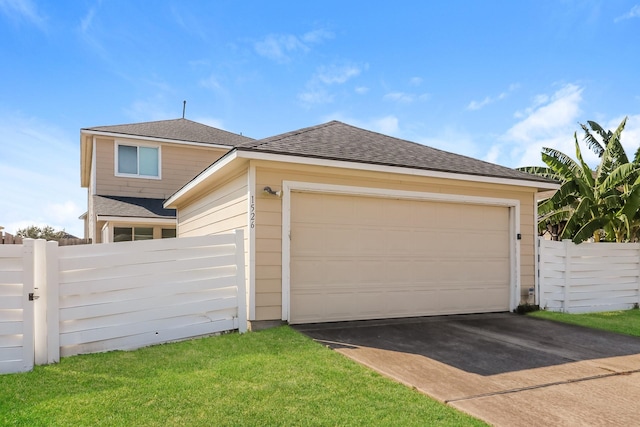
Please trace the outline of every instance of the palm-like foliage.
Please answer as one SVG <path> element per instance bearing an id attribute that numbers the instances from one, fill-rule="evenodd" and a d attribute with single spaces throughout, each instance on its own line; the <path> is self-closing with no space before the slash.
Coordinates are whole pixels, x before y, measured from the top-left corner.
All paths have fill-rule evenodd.
<path id="1" fill-rule="evenodd" d="M 626 124 L 626 117 L 614 132 L 606 131 L 595 122 L 589 121 L 587 126 L 581 125 L 585 133 L 584 142 L 600 157 L 600 162 L 596 169 L 592 170 L 583 159 L 578 140 L 577 134 L 574 134 L 576 160 L 561 152 L 550 148 L 543 148 L 542 159 L 548 167 L 526 167 L 521 170 L 537 175 L 547 177 L 560 182 L 561 187 L 553 196 L 540 202 L 538 207 L 539 221 L 539 230 L 544 230 L 549 225 L 564 225 L 560 238 L 580 243 L 592 237 L 597 241 L 636 241 L 640 236 L 640 215 L 637 211 L 640 207 L 640 148 L 635 154 L 634 159 L 630 162 L 620 141 L 621 134 Z"/>

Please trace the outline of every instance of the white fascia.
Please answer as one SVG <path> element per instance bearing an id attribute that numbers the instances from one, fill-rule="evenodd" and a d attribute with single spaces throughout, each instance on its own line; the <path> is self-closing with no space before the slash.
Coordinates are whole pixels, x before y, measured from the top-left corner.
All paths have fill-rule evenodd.
<path id="1" fill-rule="evenodd" d="M 170 225 L 176 225 L 176 219 L 151 218 L 131 217 L 105 216 L 97 215 L 97 221 L 102 221 L 122 223 L 131 224 L 147 224 Z"/>
<path id="2" fill-rule="evenodd" d="M 152 141 L 162 143 L 167 143 L 194 146 L 230 150 L 234 148 L 228 145 L 214 144 L 198 142 L 194 142 L 177 140 L 164 138 L 141 136 L 101 131 L 81 131 L 81 135 L 102 136 L 119 139 L 127 139 L 148 141 Z"/>

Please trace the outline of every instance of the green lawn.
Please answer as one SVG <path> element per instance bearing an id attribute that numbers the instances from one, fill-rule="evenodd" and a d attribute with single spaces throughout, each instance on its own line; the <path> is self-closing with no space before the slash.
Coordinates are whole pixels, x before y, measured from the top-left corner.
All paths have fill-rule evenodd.
<path id="1" fill-rule="evenodd" d="M 152 426 L 201 425 L 212 426 L 339 425 L 370 426 L 485 425 L 479 421 L 431 399 L 416 391 L 387 379 L 318 344 L 286 326 L 268 330 L 240 335 L 232 334 L 146 348 L 131 352 L 114 352 L 63 358 L 59 364 L 36 367 L 33 372 L 0 376 L 0 425 L 23 426 Z"/>
<path id="2" fill-rule="evenodd" d="M 579 314 L 572 314 L 544 311 L 538 311 L 529 314 L 530 316 L 573 324 L 625 334 L 640 337 L 640 310 L 635 309 L 631 310 L 593 313 Z"/>

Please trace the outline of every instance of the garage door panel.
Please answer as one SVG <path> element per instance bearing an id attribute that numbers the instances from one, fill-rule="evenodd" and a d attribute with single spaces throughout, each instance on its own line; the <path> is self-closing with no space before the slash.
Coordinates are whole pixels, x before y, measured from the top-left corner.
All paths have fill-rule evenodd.
<path id="1" fill-rule="evenodd" d="M 342 254 L 343 255 L 349 255 L 358 250 L 358 243 L 356 239 L 354 239 L 350 229 L 344 225 L 332 228 L 328 227 L 323 228 L 321 241 L 326 253 L 334 255 Z"/>
<path id="2" fill-rule="evenodd" d="M 292 253 L 303 255 L 316 254 L 323 254 L 325 250 L 323 242 L 324 241 L 324 228 L 314 225 L 303 224 L 305 225 L 299 225 L 295 228 L 296 238 L 291 240 L 291 246 L 290 246 Z"/>
<path id="3" fill-rule="evenodd" d="M 355 216 L 351 221 L 364 225 L 375 225 L 385 221 L 387 218 L 387 214 L 384 210 L 384 207 L 380 199 L 372 198 L 364 198 L 364 199 L 355 204 L 354 213 L 355 211 Z"/>
<path id="4" fill-rule="evenodd" d="M 316 287 L 325 283 L 326 279 L 324 276 L 325 266 L 324 262 L 313 259 L 305 259 L 299 258 L 296 263 L 291 265 L 291 276 L 296 278 L 296 288 L 303 288 L 311 286 Z"/>
<path id="5" fill-rule="evenodd" d="M 386 232 L 377 228 L 369 226 L 354 226 L 353 231 L 349 234 L 348 238 L 357 243 L 357 252 L 351 252 L 353 253 L 370 255 L 372 254 L 385 255 L 387 252 L 386 238 L 387 236 Z"/>
<path id="6" fill-rule="evenodd" d="M 376 260 L 362 260 L 357 263 L 357 267 L 358 283 L 366 285 L 381 283 L 386 283 L 386 265 Z"/>
<path id="7" fill-rule="evenodd" d="M 399 283 L 412 283 L 416 281 L 414 263 L 403 259 L 394 259 L 386 262 L 384 274 L 384 280 L 388 283 L 398 282 Z"/>
<path id="8" fill-rule="evenodd" d="M 509 309 L 510 259 L 510 243 L 509 208 L 449 203 L 293 192 L 291 204 L 290 322 L 299 323 L 497 311 L 505 311 Z M 487 221 L 500 223 L 487 226 Z"/>

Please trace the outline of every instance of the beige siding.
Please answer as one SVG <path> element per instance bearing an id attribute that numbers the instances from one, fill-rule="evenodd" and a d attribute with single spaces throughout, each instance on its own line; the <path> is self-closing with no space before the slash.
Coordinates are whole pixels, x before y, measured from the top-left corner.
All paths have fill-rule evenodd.
<path id="1" fill-rule="evenodd" d="M 245 240 L 245 275 L 247 282 L 247 289 L 249 289 L 249 243 L 248 220 L 248 197 L 247 174 L 245 170 L 226 180 L 207 194 L 178 209 L 177 216 L 177 237 L 186 237 L 207 235 L 231 232 L 237 229 L 243 229 Z"/>
<path id="2" fill-rule="evenodd" d="M 102 195 L 111 195 L 132 197 L 167 198 L 174 193 L 228 151 L 227 150 L 212 148 L 204 148 L 187 145 L 178 145 L 165 143 L 161 144 L 161 179 L 153 179 L 121 177 L 115 175 L 115 143 L 114 139 L 97 138 L 96 158 L 97 194 Z M 139 141 L 128 141 L 124 139 L 117 141 L 133 144 L 139 144 Z"/>
<path id="3" fill-rule="evenodd" d="M 254 162 L 256 169 L 256 229 L 255 234 L 256 266 L 255 275 L 256 297 L 256 320 L 268 320 L 279 319 L 281 315 L 281 258 L 277 256 L 281 251 L 282 209 L 282 199 L 261 192 L 265 186 L 269 186 L 274 190 L 281 190 L 283 180 L 292 181 L 311 182 L 349 186 L 392 189 L 398 190 L 510 199 L 520 200 L 520 231 L 522 235 L 520 264 L 521 268 L 521 291 L 524 298 L 528 292 L 528 288 L 534 286 L 534 220 L 535 188 L 517 187 L 499 184 L 468 182 L 426 177 L 418 177 L 387 173 L 331 169 L 320 167 L 261 162 Z"/>

